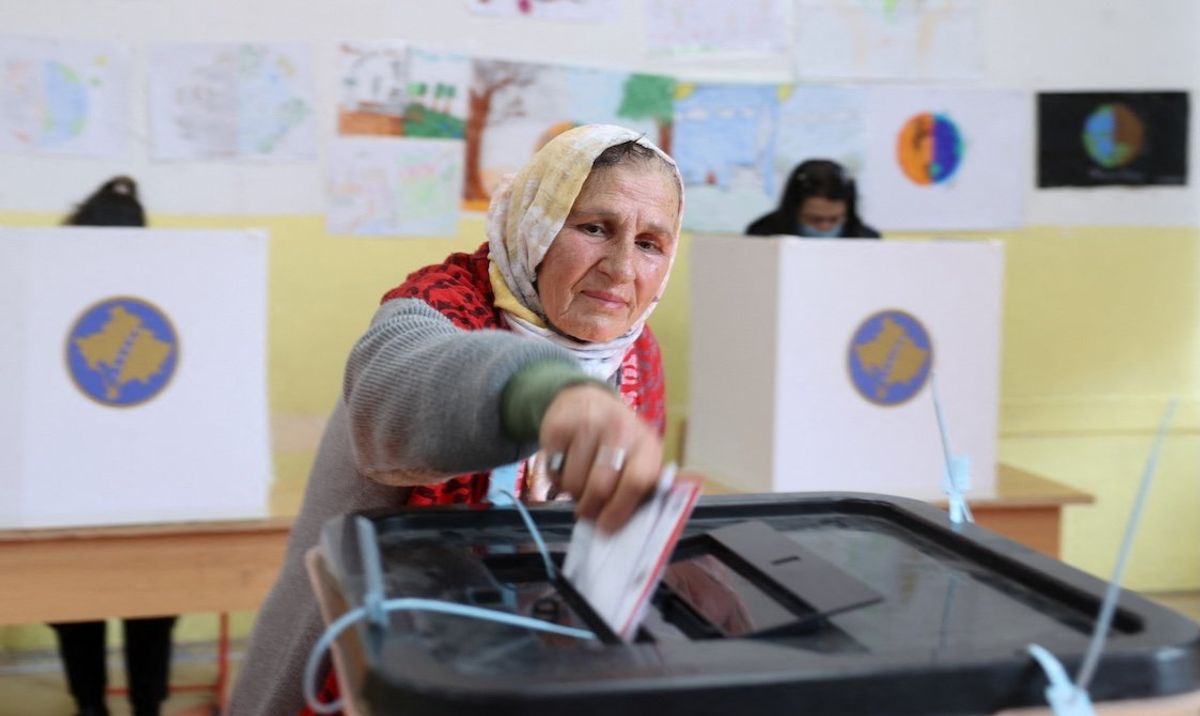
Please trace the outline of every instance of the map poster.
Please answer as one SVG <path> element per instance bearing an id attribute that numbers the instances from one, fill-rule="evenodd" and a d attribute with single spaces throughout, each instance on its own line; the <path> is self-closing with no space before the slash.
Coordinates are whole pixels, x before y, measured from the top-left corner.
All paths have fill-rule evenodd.
<path id="1" fill-rule="evenodd" d="M 390 236 L 453 236 L 457 232 L 463 176 L 464 142 L 457 140 L 365 137 L 340 139 L 334 142 L 327 163 L 327 231 L 332 234 Z"/>
<path id="2" fill-rule="evenodd" d="M 85 41 L 0 37 L 0 152 L 31 155 L 106 158 L 126 158 L 130 150 L 129 83 L 130 66 L 128 48 L 114 43 Z"/>
<path id="3" fill-rule="evenodd" d="M 1040 93 L 1037 98 L 1038 158 L 1038 186 L 1044 188 L 1063 187 L 1187 185 L 1189 98 L 1187 92 L 1069 92 L 1065 93 Z"/>
<path id="4" fill-rule="evenodd" d="M 149 52 L 149 103 L 152 155 L 157 160 L 300 160 L 316 158 L 315 84 L 311 53 L 307 46 L 295 43 L 202 43 L 152 46 Z"/>
<path id="5" fill-rule="evenodd" d="M 0 335 L 20 337 L 0 360 L 0 528 L 56 527 L 265 517 L 272 470 L 267 413 L 266 357 L 267 237 L 263 232 L 63 227 L 0 230 Z"/>

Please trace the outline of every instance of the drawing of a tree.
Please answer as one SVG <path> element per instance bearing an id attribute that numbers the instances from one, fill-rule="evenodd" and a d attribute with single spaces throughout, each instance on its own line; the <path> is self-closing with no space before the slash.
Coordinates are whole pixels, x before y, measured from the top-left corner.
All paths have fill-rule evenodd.
<path id="1" fill-rule="evenodd" d="M 669 154 L 671 150 L 673 129 L 675 80 L 666 76 L 643 74 L 632 74 L 625 83 L 622 102 L 618 110 L 618 116 L 636 120 L 652 119 L 656 122 L 658 130 L 657 143 L 662 150 Z"/>
<path id="2" fill-rule="evenodd" d="M 502 61 L 474 60 L 471 84 L 468 97 L 469 103 L 465 134 L 466 148 L 464 180 L 464 199 L 469 202 L 485 202 L 490 198 L 483 184 L 481 161 L 483 134 L 485 127 L 491 123 L 525 115 L 521 92 L 504 92 L 504 90 L 528 87 L 534 83 L 541 68 L 536 65 Z"/>

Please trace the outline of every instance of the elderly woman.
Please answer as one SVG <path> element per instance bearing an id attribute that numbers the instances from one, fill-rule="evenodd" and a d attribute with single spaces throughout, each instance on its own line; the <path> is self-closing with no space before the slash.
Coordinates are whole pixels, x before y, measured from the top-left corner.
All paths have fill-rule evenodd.
<path id="1" fill-rule="evenodd" d="M 349 355 L 342 396 L 323 438 L 281 575 L 261 612 L 230 706 L 231 716 L 295 714 L 302 708 L 301 666 L 323 626 L 304 573 L 302 553 L 316 543 L 320 525 L 335 515 L 368 508 L 482 502 L 497 486 L 509 488 L 526 500 L 545 499 L 560 490 L 575 498 L 577 515 L 595 519 L 602 529 L 618 528 L 656 484 L 662 461 L 663 381 L 659 349 L 645 322 L 663 292 L 675 256 L 683 208 L 683 184 L 672 159 L 641 136 L 619 126 L 591 125 L 569 130 L 545 145 L 493 198 L 487 221 L 488 243 L 472 254 L 454 254 L 441 264 L 420 269 L 387 294 L 370 327 Z"/>

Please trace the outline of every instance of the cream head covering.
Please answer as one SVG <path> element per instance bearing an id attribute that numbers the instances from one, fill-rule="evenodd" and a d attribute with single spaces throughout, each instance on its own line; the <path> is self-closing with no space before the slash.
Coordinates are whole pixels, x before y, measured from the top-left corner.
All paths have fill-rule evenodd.
<path id="1" fill-rule="evenodd" d="M 537 269 L 563 225 L 597 157 L 607 148 L 631 141 L 652 150 L 672 168 L 679 188 L 680 203 L 670 260 L 673 265 L 683 211 L 683 182 L 675 163 L 670 157 L 639 133 L 615 125 L 584 125 L 564 132 L 550 141 L 514 176 L 506 177 L 494 194 L 489 208 L 486 228 L 490 252 L 490 280 L 495 296 L 495 305 L 500 308 L 509 327 L 517 332 L 552 342 L 571 351 L 586 372 L 606 380 L 617 370 L 625 353 L 640 334 L 646 320 L 658 302 L 670 274 L 669 268 L 651 303 L 626 334 L 605 343 L 582 342 L 554 331 L 547 321 L 536 290 Z"/>

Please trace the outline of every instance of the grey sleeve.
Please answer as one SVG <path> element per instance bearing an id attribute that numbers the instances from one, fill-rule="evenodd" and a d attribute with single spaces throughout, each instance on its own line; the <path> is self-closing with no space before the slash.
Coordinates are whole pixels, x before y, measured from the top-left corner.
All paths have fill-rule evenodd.
<path id="1" fill-rule="evenodd" d="M 367 331 L 350 351 L 342 393 L 347 406 L 355 460 L 359 472 L 387 484 L 419 484 L 507 464 L 529 455 L 536 448 L 533 443 L 521 445 L 506 436 L 501 427 L 501 398 L 505 387 L 514 372 L 535 361 L 558 360 L 574 367 L 574 360 L 563 349 L 502 330 L 464 331 L 420 299 L 395 299 L 382 304 Z"/>

